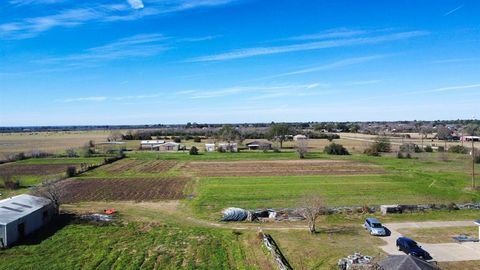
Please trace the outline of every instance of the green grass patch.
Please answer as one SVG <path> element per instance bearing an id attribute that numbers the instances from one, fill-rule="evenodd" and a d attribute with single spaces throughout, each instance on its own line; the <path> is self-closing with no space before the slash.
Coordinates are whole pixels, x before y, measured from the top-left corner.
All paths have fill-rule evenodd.
<path id="1" fill-rule="evenodd" d="M 138 151 L 136 152 L 128 152 L 127 156 L 131 158 L 143 160 L 179 160 L 177 161 L 213 160 L 278 160 L 299 159 L 297 154 L 292 151 L 283 151 L 278 153 L 274 152 L 254 152 L 244 151 L 236 153 L 205 152 L 200 152 L 199 155 L 189 155 L 188 151 L 182 152 L 174 152 L 170 153 L 166 152 Z M 322 153 L 316 152 L 308 153 L 307 158 L 313 159 L 316 158 L 328 158 L 328 156 Z"/>
<path id="2" fill-rule="evenodd" d="M 103 162 L 104 161 L 104 157 L 91 157 L 87 158 L 77 157 L 79 158 L 76 157 L 72 158 L 35 158 L 23 160 L 15 162 L 15 164 L 29 164 L 33 165 L 52 164 L 80 164 L 84 163 L 89 164 L 99 164 Z"/>
<path id="3" fill-rule="evenodd" d="M 235 236 L 231 230 L 216 230 L 200 228 L 183 228 L 165 225 L 151 226 L 147 224 L 132 223 L 125 226 L 110 225 L 106 226 L 100 226 L 85 224 L 70 224 L 43 240 L 38 234 L 32 239 L 32 243 L 15 246 L 9 249 L 0 251 L 0 269 L 163 269 L 259 269 L 253 265 L 248 264 L 247 256 L 249 252 L 244 244 L 247 237 L 253 237 L 253 233 L 246 235 Z"/>

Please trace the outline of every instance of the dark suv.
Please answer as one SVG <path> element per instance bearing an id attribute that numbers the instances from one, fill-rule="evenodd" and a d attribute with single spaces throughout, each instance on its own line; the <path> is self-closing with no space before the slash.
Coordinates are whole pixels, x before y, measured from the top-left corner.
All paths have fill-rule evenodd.
<path id="1" fill-rule="evenodd" d="M 396 245 L 399 251 L 402 251 L 413 256 L 424 259 L 424 260 L 428 260 L 432 259 L 432 258 L 428 252 L 423 249 L 413 240 L 409 238 L 405 237 L 399 237 L 396 241 Z"/>

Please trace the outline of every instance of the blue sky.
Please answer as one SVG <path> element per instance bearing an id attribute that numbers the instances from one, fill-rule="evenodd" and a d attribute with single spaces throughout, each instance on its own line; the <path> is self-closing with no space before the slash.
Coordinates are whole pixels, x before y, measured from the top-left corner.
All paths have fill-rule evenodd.
<path id="1" fill-rule="evenodd" d="M 480 1 L 434 0 L 372 1 L 234 0 L 123 0 L 86 1 L 62 0 L 5 0 L 0 2 L 0 126 L 183 123 L 189 122 L 230 123 L 282 121 L 327 121 L 418 120 L 452 119 L 477 117 L 480 100 Z"/>

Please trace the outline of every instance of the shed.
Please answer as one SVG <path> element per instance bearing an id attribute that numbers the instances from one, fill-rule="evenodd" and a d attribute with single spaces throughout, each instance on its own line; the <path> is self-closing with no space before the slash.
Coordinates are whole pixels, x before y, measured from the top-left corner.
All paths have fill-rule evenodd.
<path id="1" fill-rule="evenodd" d="M 302 140 L 306 140 L 308 138 L 304 135 L 300 134 L 293 136 L 293 140 L 296 141 Z"/>
<path id="2" fill-rule="evenodd" d="M 53 205 L 50 200 L 26 194 L 15 196 L 0 201 L 0 247 L 6 247 L 10 246 L 17 241 L 37 230 L 51 221 L 55 211 Z"/>
<path id="3" fill-rule="evenodd" d="M 384 270 L 401 270 L 405 269 L 414 270 L 440 270 L 440 268 L 433 264 L 418 258 L 411 255 L 391 255 L 377 264 Z"/>
<path id="4" fill-rule="evenodd" d="M 158 148 L 159 145 L 165 144 L 165 141 L 163 140 L 142 140 L 140 144 L 141 148 L 144 149 L 151 149 Z"/>
<path id="5" fill-rule="evenodd" d="M 268 150 L 272 149 L 272 143 L 263 141 L 253 141 L 251 142 L 246 144 L 246 145 L 249 149 L 250 150 Z"/>
<path id="6" fill-rule="evenodd" d="M 214 152 L 215 150 L 215 144 L 205 144 L 205 151 L 210 152 Z"/>
<path id="7" fill-rule="evenodd" d="M 166 143 L 156 146 L 157 148 L 158 146 L 159 151 L 178 151 L 180 149 L 180 145 L 179 143 L 171 142 L 166 142 Z"/>
<path id="8" fill-rule="evenodd" d="M 238 152 L 238 147 L 237 143 L 220 143 L 218 147 L 218 148 L 224 150 L 222 151 L 231 152 Z"/>

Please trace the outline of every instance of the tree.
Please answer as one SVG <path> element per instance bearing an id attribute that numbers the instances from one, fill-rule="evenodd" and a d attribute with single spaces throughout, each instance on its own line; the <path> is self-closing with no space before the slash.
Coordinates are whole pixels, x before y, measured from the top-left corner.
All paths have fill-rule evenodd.
<path id="1" fill-rule="evenodd" d="M 440 140 L 447 140 L 449 139 L 451 135 L 451 131 L 445 126 L 441 126 L 437 128 L 437 138 Z"/>
<path id="2" fill-rule="evenodd" d="M 221 129 L 219 131 L 218 129 L 217 136 L 218 138 L 229 143 L 233 141 L 236 141 L 241 140 L 241 136 L 239 131 L 232 126 L 230 125 L 223 125 Z"/>
<path id="3" fill-rule="evenodd" d="M 289 125 L 285 124 L 272 124 L 269 130 L 266 135 L 266 137 L 270 140 L 274 140 L 279 142 L 280 144 L 280 148 L 284 147 L 283 146 L 283 142 L 287 139 L 287 135 L 291 135 L 292 131 Z"/>
<path id="4" fill-rule="evenodd" d="M 298 154 L 300 159 L 306 158 L 305 157 L 305 156 L 308 151 L 308 140 L 304 139 L 302 140 L 298 140 L 296 144 L 296 150 Z"/>
<path id="5" fill-rule="evenodd" d="M 123 136 L 123 135 L 120 131 L 116 130 L 114 131 L 112 131 L 109 136 L 108 135 L 107 141 L 118 141 L 122 140 Z"/>
<path id="6" fill-rule="evenodd" d="M 324 148 L 324 152 L 331 155 L 349 155 L 349 153 L 347 149 L 342 145 L 341 144 L 331 143 L 332 144 L 328 145 Z"/>
<path id="7" fill-rule="evenodd" d="M 376 137 L 372 146 L 372 148 L 375 148 L 377 152 L 390 152 L 391 150 L 391 145 L 390 140 L 388 137 L 384 136 L 380 136 Z"/>
<path id="8" fill-rule="evenodd" d="M 63 202 L 63 199 L 67 196 L 67 191 L 65 187 L 61 182 L 61 180 L 51 180 L 47 179 L 43 181 L 42 180 L 42 184 L 34 188 L 33 193 L 34 195 L 45 198 L 51 201 L 57 214 L 60 212 L 60 207 Z"/>
<path id="9" fill-rule="evenodd" d="M 316 221 L 319 216 L 326 213 L 327 211 L 323 198 L 319 195 L 315 194 L 309 194 L 301 198 L 298 212 L 301 216 L 305 218 L 308 224 L 310 232 L 312 234 L 316 232 Z"/>
<path id="10" fill-rule="evenodd" d="M 189 151 L 189 155 L 198 155 L 198 148 L 196 146 L 192 146 Z"/>

